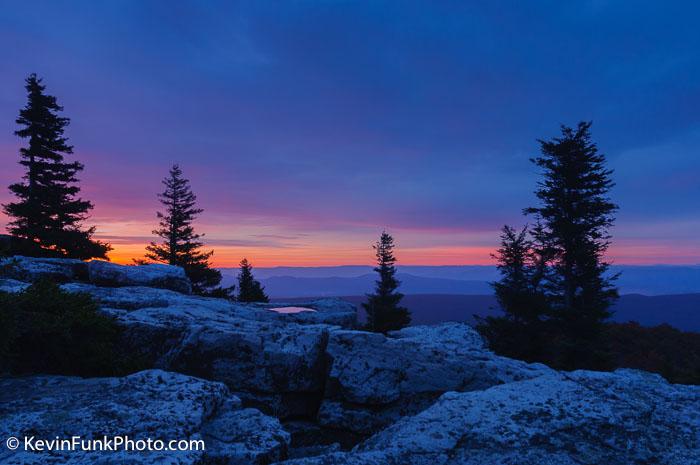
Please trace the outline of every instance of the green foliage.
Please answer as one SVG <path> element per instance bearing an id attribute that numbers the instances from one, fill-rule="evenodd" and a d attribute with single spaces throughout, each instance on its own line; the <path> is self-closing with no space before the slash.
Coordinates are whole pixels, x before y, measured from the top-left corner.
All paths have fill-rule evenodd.
<path id="1" fill-rule="evenodd" d="M 18 313 L 14 307 L 10 305 L 11 298 L 10 294 L 0 291 L 0 374 L 10 369 L 12 361 L 12 354 L 18 334 Z"/>
<path id="2" fill-rule="evenodd" d="M 504 311 L 504 316 L 498 317 L 477 318 L 478 323 L 477 328 L 486 338 L 494 351 L 507 356 L 528 361 L 536 361 L 543 357 L 548 335 L 548 302 L 542 286 L 543 270 L 543 262 L 533 249 L 533 242 L 529 239 L 527 226 L 518 231 L 509 226 L 504 226 L 501 235 L 501 246 L 493 256 L 497 261 L 497 267 L 502 277 L 499 282 L 492 283 L 499 306 Z"/>
<path id="3" fill-rule="evenodd" d="M 605 168 L 605 158 L 590 139 L 590 123 L 582 122 L 574 129 L 562 126 L 562 137 L 540 142 L 542 155 L 531 160 L 542 169 L 543 180 L 539 182 L 535 193 L 540 202 L 538 206 L 525 209 L 525 213 L 534 215 L 536 225 L 530 232 L 525 229 L 518 233 L 508 226 L 504 227 L 501 247 L 496 254 L 502 279 L 492 285 L 505 316 L 488 318 L 481 321 L 480 330 L 501 353 L 529 360 L 547 360 L 559 368 L 593 367 L 604 363 L 605 353 L 601 344 L 603 325 L 610 315 L 609 308 L 617 297 L 617 289 L 612 285 L 616 276 L 608 276 L 608 265 L 603 259 L 610 242 L 609 228 L 613 224 L 616 207 L 607 196 L 614 183 L 610 179 L 612 171 Z"/>
<path id="4" fill-rule="evenodd" d="M 111 248 L 108 244 L 93 240 L 94 228 L 82 229 L 81 224 L 87 217 L 87 212 L 93 208 L 92 203 L 77 197 L 79 191 L 77 173 L 83 170 L 83 165 L 77 161 L 69 163 L 64 161 L 64 154 L 72 154 L 73 150 L 64 134 L 65 128 L 69 123 L 69 119 L 58 115 L 63 109 L 57 102 L 55 97 L 45 94 L 41 79 L 32 74 L 26 80 L 28 99 L 27 105 L 22 109 L 16 122 L 22 127 L 14 133 L 19 137 L 28 139 L 28 146 L 20 149 L 20 163 L 26 170 L 23 181 L 9 186 L 10 191 L 17 197 L 17 201 L 2 205 L 5 213 L 12 219 L 7 230 L 20 241 L 13 243 L 12 253 L 20 253 L 33 256 L 58 256 L 83 259 L 94 258 L 104 258 Z"/>
<path id="5" fill-rule="evenodd" d="M 408 309 L 399 305 L 403 295 L 397 291 L 400 283 L 395 277 L 396 271 L 396 259 L 393 252 L 395 246 L 393 237 L 384 231 L 377 242 L 373 247 L 375 251 L 377 260 L 377 266 L 374 270 L 379 274 L 379 279 L 376 283 L 375 293 L 367 295 L 368 301 L 363 306 L 367 314 L 367 327 L 369 331 L 385 333 L 392 330 L 400 329 L 409 325 L 411 320 L 410 313 Z"/>
<path id="6" fill-rule="evenodd" d="M 99 313 L 97 305 L 88 294 L 70 293 L 63 291 L 55 284 L 48 281 L 42 281 L 32 285 L 19 294 L 0 293 L 0 370 L 18 374 L 41 373 L 86 376 L 107 376 L 124 374 L 137 368 L 132 360 L 119 354 L 118 349 L 121 330 L 112 319 Z"/>
<path id="7" fill-rule="evenodd" d="M 164 193 L 159 194 L 160 201 L 166 209 L 165 213 L 157 212 L 157 216 L 160 220 L 158 229 L 152 232 L 163 239 L 162 244 L 151 243 L 146 248 L 147 252 L 146 258 L 154 261 L 182 267 L 192 283 L 194 293 L 202 295 L 220 291 L 215 289 L 222 279 L 221 272 L 211 267 L 209 260 L 214 251 L 205 252 L 201 250 L 203 243 L 199 240 L 203 235 L 195 233 L 192 222 L 203 210 L 196 207 L 196 197 L 178 165 L 173 165 L 169 172 L 169 176 L 162 181 L 165 187 Z"/>
<path id="8" fill-rule="evenodd" d="M 269 302 L 269 299 L 265 293 L 264 288 L 259 281 L 255 280 L 252 271 L 252 266 L 245 257 L 240 263 L 240 272 L 238 276 L 238 287 L 239 291 L 237 300 L 240 302 Z"/>
<path id="9" fill-rule="evenodd" d="M 583 348 L 570 345 L 576 342 L 562 336 L 555 324 L 543 322 L 535 338 L 528 338 L 533 334 L 523 332 L 521 326 L 506 318 L 493 318 L 486 324 L 479 325 L 478 329 L 489 342 L 489 347 L 498 354 L 531 362 L 541 362 L 555 368 L 572 369 L 587 369 L 607 371 L 619 368 L 632 368 L 660 374 L 670 382 L 684 384 L 700 384 L 700 333 L 683 332 L 666 324 L 654 327 L 643 327 L 634 322 L 624 323 L 604 323 L 597 337 L 595 347 L 583 346 L 592 353 L 576 357 L 569 356 Z M 520 347 L 529 347 L 530 351 L 536 352 L 535 358 L 524 352 Z"/>
<path id="10" fill-rule="evenodd" d="M 217 298 L 221 298 L 235 301 L 236 299 L 235 285 L 228 287 L 217 287 L 202 294 L 203 296 Z"/>
<path id="11" fill-rule="evenodd" d="M 683 332 L 666 324 L 653 327 L 643 327 L 633 321 L 625 324 L 614 323 L 605 325 L 604 336 L 607 342 L 608 356 L 611 368 L 625 367 L 639 369 L 660 374 L 673 383 L 700 385 L 700 333 Z"/>
<path id="12" fill-rule="evenodd" d="M 581 122 L 576 129 L 562 127 L 562 137 L 540 142 L 542 155 L 532 161 L 543 170 L 543 179 L 535 192 L 540 202 L 539 206 L 526 209 L 525 213 L 532 214 L 542 226 L 533 231 L 536 246 L 548 265 L 546 276 L 551 317 L 556 320 L 563 336 L 569 339 L 576 350 L 572 357 L 584 356 L 594 345 L 602 328 L 602 323 L 610 316 L 609 307 L 617 297 L 617 290 L 612 283 L 615 277 L 606 277 L 609 266 L 603 257 L 610 243 L 609 227 L 615 222 L 613 214 L 618 208 L 607 196 L 614 184 L 610 178 L 612 171 L 605 167 L 605 158 L 590 139 L 590 122 Z"/>
<path id="13" fill-rule="evenodd" d="M 535 325 L 541 322 L 548 312 L 547 302 L 545 292 L 542 286 L 545 269 L 545 265 L 540 255 L 533 251 L 533 244 L 527 235 L 527 226 L 518 232 L 508 226 L 503 226 L 501 240 L 501 246 L 493 256 L 497 261 L 497 267 L 502 276 L 501 281 L 492 284 L 499 304 L 509 317 L 516 322 L 526 325 L 531 324 Z"/>

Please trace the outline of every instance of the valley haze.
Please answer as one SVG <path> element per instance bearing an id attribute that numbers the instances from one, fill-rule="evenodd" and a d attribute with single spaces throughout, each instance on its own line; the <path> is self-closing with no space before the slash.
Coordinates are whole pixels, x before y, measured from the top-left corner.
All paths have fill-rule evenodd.
<path id="1" fill-rule="evenodd" d="M 684 331 L 700 332 L 700 265 L 620 265 L 611 267 L 611 273 L 621 273 L 618 281 L 621 297 L 613 306 L 612 321 L 621 323 L 635 321 L 646 327 L 668 324 Z M 474 316 L 492 316 L 500 313 L 490 284 L 500 276 L 494 266 L 465 265 L 461 266 L 398 266 L 398 276 L 401 283 L 400 291 L 405 294 L 403 303 L 412 313 L 412 324 L 436 324 L 448 321 L 465 321 L 475 324 Z M 255 268 L 256 274 L 273 300 L 282 301 L 326 297 L 340 297 L 357 305 L 360 319 L 365 318 L 362 306 L 376 279 L 372 266 L 348 265 L 328 267 L 287 267 Z M 234 284 L 238 269 L 221 268 L 225 285 Z"/>
<path id="2" fill-rule="evenodd" d="M 370 290 L 376 278 L 372 266 L 347 265 L 345 266 L 313 267 L 265 267 L 255 268 L 256 277 L 260 278 L 269 293 L 273 297 L 292 297 L 362 295 Z M 398 276 L 402 283 L 400 290 L 405 294 L 460 294 L 471 295 L 492 294 L 489 283 L 500 279 L 495 266 L 463 265 L 465 266 L 398 266 Z M 617 283 L 621 294 L 639 294 L 651 296 L 671 294 L 685 294 L 700 293 L 700 265 L 611 265 L 611 273 L 621 273 Z M 219 268 L 224 276 L 224 285 L 232 285 L 238 273 L 238 268 Z"/>

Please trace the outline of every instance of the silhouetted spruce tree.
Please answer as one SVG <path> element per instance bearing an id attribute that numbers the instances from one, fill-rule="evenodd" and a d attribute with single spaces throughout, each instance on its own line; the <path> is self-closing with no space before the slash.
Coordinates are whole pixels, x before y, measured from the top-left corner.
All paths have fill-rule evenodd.
<path id="1" fill-rule="evenodd" d="M 83 259 L 94 258 L 104 258 L 111 248 L 108 244 L 92 239 L 95 227 L 83 229 L 81 224 L 87 217 L 88 211 L 94 207 L 90 202 L 76 197 L 80 191 L 76 174 L 84 168 L 80 162 L 64 162 L 64 155 L 72 154 L 74 150 L 63 133 L 70 120 L 57 114 L 64 109 L 57 102 L 55 97 L 44 93 L 45 87 L 35 73 L 26 78 L 28 101 L 15 122 L 22 127 L 14 133 L 21 138 L 28 139 L 28 145 L 20 149 L 21 164 L 27 169 L 22 182 L 13 184 L 8 188 L 19 200 L 3 205 L 4 211 L 11 219 L 7 229 L 16 241 L 16 252 L 31 255 L 49 255 Z"/>
<path id="2" fill-rule="evenodd" d="M 152 233 L 162 238 L 163 242 L 159 244 L 152 242 L 146 248 L 147 252 L 146 258 L 155 261 L 182 267 L 191 281 L 194 293 L 205 295 L 220 295 L 221 289 L 217 288 L 222 278 L 221 272 L 210 267 L 209 258 L 213 255 L 213 251 L 202 252 L 203 243 L 199 239 L 203 236 L 194 232 L 193 220 L 204 210 L 196 207 L 196 196 L 191 190 L 189 182 L 184 176 L 179 166 L 175 163 L 169 171 L 169 176 L 162 181 L 166 189 L 158 196 L 165 209 L 165 213 L 157 212 L 157 216 L 160 220 L 158 228 Z"/>
<path id="3" fill-rule="evenodd" d="M 238 276 L 238 296 L 237 300 L 240 302 L 269 302 L 269 297 L 264 293 L 264 288 L 259 281 L 255 280 L 252 271 L 252 266 L 245 257 L 240 263 L 240 272 Z"/>
<path id="4" fill-rule="evenodd" d="M 546 284 L 549 310 L 557 335 L 560 339 L 556 364 L 564 368 L 597 367 L 601 362 L 600 338 L 604 321 L 612 315 L 609 309 L 619 294 L 613 284 L 615 276 L 609 276 L 608 265 L 603 259 L 610 242 L 609 228 L 614 222 L 614 213 L 618 207 L 609 199 L 608 194 L 614 184 L 611 179 L 612 170 L 607 169 L 605 156 L 599 152 L 590 135 L 591 122 L 580 122 L 576 128 L 561 127 L 561 137 L 541 142 L 541 155 L 531 160 L 542 169 L 543 178 L 535 193 L 540 202 L 539 206 L 525 209 L 524 213 L 533 215 L 542 226 L 533 232 L 535 247 L 547 260 Z"/>
<path id="5" fill-rule="evenodd" d="M 498 304 L 505 315 L 480 318 L 477 328 L 487 339 L 491 348 L 499 354 L 529 361 L 541 360 L 544 356 L 548 336 L 546 328 L 547 318 L 549 314 L 547 298 L 542 287 L 543 279 L 546 268 L 545 260 L 535 249 L 526 227 L 519 231 L 507 225 L 502 228 L 500 248 L 492 255 L 497 261 L 497 268 L 501 275 L 500 281 L 492 283 Z"/>
<path id="6" fill-rule="evenodd" d="M 399 305 L 404 295 L 396 291 L 400 283 L 395 277 L 396 271 L 395 265 L 396 261 L 393 251 L 395 246 L 393 237 L 385 231 L 381 234 L 380 238 L 373 247 L 375 251 L 377 260 L 377 267 L 374 269 L 379 275 L 374 294 L 367 294 L 368 301 L 363 306 L 367 315 L 367 329 L 371 331 L 385 333 L 392 330 L 400 329 L 410 324 L 411 319 L 409 310 Z"/>

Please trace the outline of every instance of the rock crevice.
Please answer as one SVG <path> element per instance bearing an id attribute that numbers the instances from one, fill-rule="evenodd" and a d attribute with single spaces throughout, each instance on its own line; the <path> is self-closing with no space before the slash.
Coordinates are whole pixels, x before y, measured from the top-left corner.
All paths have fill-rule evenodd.
<path id="1" fill-rule="evenodd" d="M 271 307 L 286 304 L 239 304 L 231 301 L 190 295 L 182 271 L 171 267 L 120 266 L 109 263 L 18 257 L 0 261 L 0 290 L 17 293 L 41 278 L 57 280 L 65 291 L 90 293 L 100 305 L 100 309 L 124 328 L 121 348 L 153 368 L 124 378 L 81 379 L 56 376 L 0 379 L 0 434 L 35 430 L 43 434 L 123 431 L 136 435 L 158 432 L 207 440 L 207 453 L 173 455 L 109 456 L 102 462 L 155 463 L 268 463 L 286 460 L 288 465 L 415 464 L 446 465 L 494 463 L 536 465 L 660 463 L 676 465 L 697 463 L 700 452 L 700 387 L 667 384 L 660 376 L 627 370 L 610 373 L 583 371 L 561 373 L 539 364 L 530 364 L 494 355 L 473 328 L 459 323 L 411 327 L 384 335 L 356 330 L 356 308 L 335 298 L 295 304 L 315 311 L 292 313 L 271 312 Z M 3 449 L 0 453 L 1 463 L 44 463 L 41 455 L 13 455 Z M 57 456 L 55 463 L 102 463 L 93 456 Z"/>

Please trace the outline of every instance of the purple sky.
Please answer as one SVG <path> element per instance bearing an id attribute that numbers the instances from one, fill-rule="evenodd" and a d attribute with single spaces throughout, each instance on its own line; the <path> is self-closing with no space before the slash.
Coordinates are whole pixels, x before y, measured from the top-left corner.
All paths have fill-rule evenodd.
<path id="1" fill-rule="evenodd" d="M 700 8 L 691 3 L 625 2 L 158 2 L 3 2 L 0 18 L 0 152 L 3 158 L 0 185 L 8 185 L 20 175 L 14 121 L 24 101 L 23 78 L 37 71 L 73 121 L 68 133 L 78 158 L 85 163 L 84 195 L 96 204 L 91 223 L 117 247 L 112 258 L 121 261 L 140 256 L 153 228 L 160 181 L 173 161 L 181 164 L 205 211 L 197 225 L 215 250 L 216 264 L 231 265 L 245 255 L 259 265 L 368 263 L 371 259 L 370 246 L 384 227 L 395 234 L 402 262 L 432 264 L 488 263 L 502 223 L 522 224 L 521 208 L 532 204 L 537 172 L 527 159 L 537 153 L 536 139 L 556 136 L 559 125 L 594 120 L 593 135 L 615 170 L 613 198 L 620 206 L 611 258 L 617 263 L 700 263 L 700 38 L 696 22 Z M 2 190 L 0 201 L 9 201 L 9 192 Z"/>

